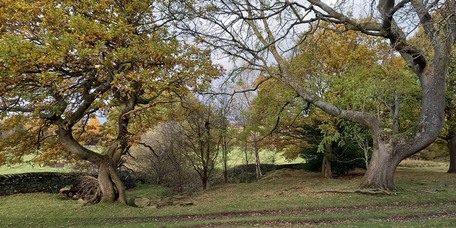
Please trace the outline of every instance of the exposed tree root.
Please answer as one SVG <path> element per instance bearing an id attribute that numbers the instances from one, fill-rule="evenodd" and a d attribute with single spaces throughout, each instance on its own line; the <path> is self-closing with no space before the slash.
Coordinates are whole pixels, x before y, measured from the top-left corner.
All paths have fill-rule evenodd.
<path id="1" fill-rule="evenodd" d="M 80 177 L 79 181 L 80 182 L 75 185 L 73 185 L 67 186 L 61 189 L 60 192 L 61 193 L 67 197 L 73 199 L 81 199 L 90 203 L 96 203 L 100 201 L 101 197 L 101 190 L 99 186 L 98 182 L 96 178 L 91 176 L 84 176 Z"/>
<path id="2" fill-rule="evenodd" d="M 101 191 L 99 186 L 98 181 L 95 177 L 89 176 L 83 176 L 77 188 L 78 189 L 77 194 L 79 198 L 91 203 L 96 203 L 100 201 L 101 197 Z"/>

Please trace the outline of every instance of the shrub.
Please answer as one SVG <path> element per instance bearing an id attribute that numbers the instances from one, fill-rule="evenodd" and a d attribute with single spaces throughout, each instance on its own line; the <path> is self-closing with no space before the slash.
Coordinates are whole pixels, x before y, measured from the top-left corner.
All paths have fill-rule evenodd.
<path id="1" fill-rule="evenodd" d="M 351 171 L 357 168 L 366 168 L 364 158 L 363 152 L 361 150 L 357 149 L 355 145 L 351 144 L 347 144 L 344 146 L 340 146 L 333 142 L 331 162 L 331 166 L 332 174 L 336 176 L 340 176 L 348 174 Z M 304 165 L 304 169 L 308 171 L 317 172 L 321 172 L 321 168 L 324 154 L 317 152 L 317 147 L 304 149 L 301 155 L 306 161 Z"/>
<path id="2" fill-rule="evenodd" d="M 246 164 L 242 165 L 236 166 L 228 170 L 228 175 L 230 182 L 239 183 L 248 183 L 256 181 L 256 169 L 255 164 L 251 164 L 245 165 Z M 276 170 L 284 169 L 288 169 L 299 170 L 304 169 L 304 165 L 301 163 L 297 163 L 295 164 L 276 165 L 274 164 L 261 164 L 261 169 L 263 174 Z"/>

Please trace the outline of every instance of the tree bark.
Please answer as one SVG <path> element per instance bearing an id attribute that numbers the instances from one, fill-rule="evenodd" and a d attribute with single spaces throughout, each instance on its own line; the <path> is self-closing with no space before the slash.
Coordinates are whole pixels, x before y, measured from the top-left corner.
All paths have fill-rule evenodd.
<path id="1" fill-rule="evenodd" d="M 208 178 L 206 173 L 205 175 L 201 177 L 202 182 L 202 186 L 203 190 L 206 190 L 208 185 Z"/>
<path id="2" fill-rule="evenodd" d="M 256 132 L 252 131 L 251 134 L 252 139 L 255 159 L 255 163 L 256 179 L 259 180 L 263 175 L 261 169 L 261 163 L 259 154 L 260 150 L 259 143 L 259 132 Z"/>
<path id="3" fill-rule="evenodd" d="M 254 140 L 254 146 L 255 160 L 256 176 L 256 177 L 258 181 L 263 175 L 261 169 L 261 164 L 259 155 L 259 151 L 258 142 L 256 138 Z"/>
<path id="4" fill-rule="evenodd" d="M 395 149 L 394 145 L 388 137 L 378 137 L 377 139 L 373 139 L 376 141 L 371 162 L 362 182 L 361 186 L 365 188 L 373 188 L 387 190 L 395 190 L 394 177 L 395 170 L 402 159 L 398 157 L 397 153 L 395 153 Z"/>
<path id="5" fill-rule="evenodd" d="M 366 169 L 370 168 L 369 167 L 370 162 L 369 149 L 369 143 L 368 139 L 365 139 L 362 146 L 362 149 L 364 153 L 364 157 Z"/>
<path id="6" fill-rule="evenodd" d="M 447 146 L 449 150 L 450 163 L 448 171 L 448 173 L 456 173 L 456 134 L 451 134 L 451 136 L 447 141 Z"/>
<path id="7" fill-rule="evenodd" d="M 394 91 L 393 98 L 393 107 L 391 111 L 392 111 L 392 133 L 395 134 L 399 133 L 400 127 L 400 103 L 397 91 Z"/>
<path id="8" fill-rule="evenodd" d="M 331 166 L 332 154 L 332 147 L 331 143 L 326 143 L 325 146 L 324 154 L 322 164 L 322 168 L 321 170 L 323 179 L 324 178 L 332 178 L 332 170 Z"/>
<path id="9" fill-rule="evenodd" d="M 98 181 L 101 191 L 101 202 L 113 202 L 117 201 L 121 203 L 125 204 L 127 203 L 126 196 L 126 190 L 125 186 L 118 175 L 116 171 L 116 166 L 111 163 L 109 158 L 105 158 L 107 159 L 101 163 L 99 167 Z"/>
<path id="10" fill-rule="evenodd" d="M 110 173 L 110 167 L 109 169 L 110 163 L 105 161 L 99 165 L 98 177 L 98 181 L 101 192 L 101 202 L 114 202 L 116 198 L 115 189 L 114 185 L 111 180 Z"/>
<path id="11" fill-rule="evenodd" d="M 98 173 L 98 182 L 101 196 L 95 198 L 101 198 L 101 202 L 119 202 L 123 204 L 127 204 L 126 195 L 126 190 L 125 186 L 116 171 L 117 167 L 120 157 L 120 155 L 115 156 L 120 152 L 114 153 L 109 153 L 109 151 L 107 155 L 102 155 L 95 153 L 89 151 L 75 142 L 70 132 L 60 129 L 59 132 L 59 137 L 63 145 L 69 150 L 73 152 L 78 155 L 82 155 L 81 157 L 86 160 L 94 164 L 97 164 L 99 168 Z"/>
<path id="12" fill-rule="evenodd" d="M 228 183 L 228 152 L 227 147 L 226 136 L 224 136 L 223 135 L 222 140 L 223 164 L 223 170 L 224 182 L 227 183 Z"/>
<path id="13" fill-rule="evenodd" d="M 127 204 L 125 186 L 116 171 L 122 156 L 128 149 L 128 130 L 127 130 L 130 119 L 128 113 L 133 110 L 137 102 L 135 96 L 131 96 L 128 100 L 122 100 L 125 102 L 119 106 L 121 106 L 122 111 L 118 118 L 118 127 L 119 131 L 116 140 L 113 141 L 107 150 L 106 154 L 103 155 L 90 150 L 81 145 L 73 136 L 73 132 L 72 128 L 79 118 L 82 114 L 79 114 L 71 120 L 65 120 L 60 118 L 57 123 L 59 127 L 57 133 L 60 141 L 63 146 L 72 153 L 76 155 L 80 158 L 98 166 L 98 182 L 101 193 L 101 202 L 119 202 L 123 204 Z"/>

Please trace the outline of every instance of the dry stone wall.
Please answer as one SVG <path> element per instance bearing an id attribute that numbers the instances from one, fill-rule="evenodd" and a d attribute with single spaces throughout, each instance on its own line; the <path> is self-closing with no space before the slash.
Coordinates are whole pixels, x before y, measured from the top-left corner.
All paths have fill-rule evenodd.
<path id="1" fill-rule="evenodd" d="M 0 175 L 0 195 L 7 195 L 19 193 L 30 193 L 39 192 L 54 193 L 58 193 L 60 189 L 68 185 L 74 185 L 79 183 L 79 178 L 84 174 L 78 173 L 66 173 L 44 172 L 38 173 L 28 173 L 18 174 L 4 175 Z"/>

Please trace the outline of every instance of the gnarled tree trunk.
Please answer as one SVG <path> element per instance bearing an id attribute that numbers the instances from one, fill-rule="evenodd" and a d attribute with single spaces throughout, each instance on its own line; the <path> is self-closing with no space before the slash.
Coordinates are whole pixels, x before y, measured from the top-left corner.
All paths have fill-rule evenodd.
<path id="1" fill-rule="evenodd" d="M 102 202 L 113 202 L 117 201 L 121 203 L 126 204 L 125 186 L 116 172 L 119 161 L 122 153 L 125 149 L 124 147 L 118 147 L 119 144 L 116 142 L 111 146 L 106 155 L 102 155 L 89 150 L 81 145 L 73 138 L 71 130 L 62 125 L 61 125 L 58 132 L 60 141 L 65 148 L 79 156 L 82 159 L 90 162 L 93 164 L 98 165 L 99 169 L 98 174 L 98 182 L 100 190 L 99 192 L 100 196 L 93 198 L 96 199 L 100 198 Z"/>
<path id="2" fill-rule="evenodd" d="M 98 174 L 98 182 L 101 196 L 96 198 L 101 198 L 101 202 L 119 202 L 123 204 L 127 204 L 125 186 L 116 171 L 122 156 L 129 149 L 128 142 L 128 126 L 130 119 L 129 114 L 134 108 L 137 103 L 136 96 L 132 96 L 128 99 L 123 99 L 124 103 L 120 105 L 122 111 L 118 118 L 118 133 L 116 138 L 110 145 L 105 154 L 100 154 L 86 148 L 77 141 L 73 136 L 73 132 L 72 128 L 78 119 L 76 118 L 72 121 L 63 120 L 63 119 L 58 120 L 58 124 L 59 128 L 57 132 L 61 143 L 65 148 L 83 160 L 91 162 L 99 167 Z"/>
<path id="3" fill-rule="evenodd" d="M 373 156 L 369 165 L 367 172 L 366 172 L 361 186 L 365 188 L 377 188 L 387 190 L 395 190 L 396 188 L 394 182 L 394 174 L 397 167 L 401 160 L 395 152 L 395 148 L 392 142 L 386 137 L 377 137 L 375 140 L 376 142 L 374 146 Z"/>
<path id="4" fill-rule="evenodd" d="M 102 162 L 99 166 L 98 179 L 99 186 L 101 191 L 101 202 L 113 202 L 117 201 L 121 203 L 126 204 L 127 203 L 126 196 L 126 189 L 124 184 L 121 180 L 116 171 L 117 165 L 112 164 L 111 159 L 107 158 L 106 160 Z"/>
<path id="5" fill-rule="evenodd" d="M 363 185 L 375 188 L 390 190 L 395 190 L 394 182 L 393 178 L 395 169 L 402 160 L 420 151 L 432 143 L 438 136 L 443 125 L 444 115 L 444 102 L 445 80 L 446 70 L 448 65 L 441 59 L 448 59 L 448 55 L 445 50 L 435 50 L 436 54 L 436 58 L 433 65 L 422 69 L 424 72 L 419 74 L 422 88 L 422 106 L 419 119 L 415 126 L 403 133 L 388 135 L 381 131 L 379 126 L 373 132 L 373 136 L 375 147 L 372 159 L 364 180 Z"/>

